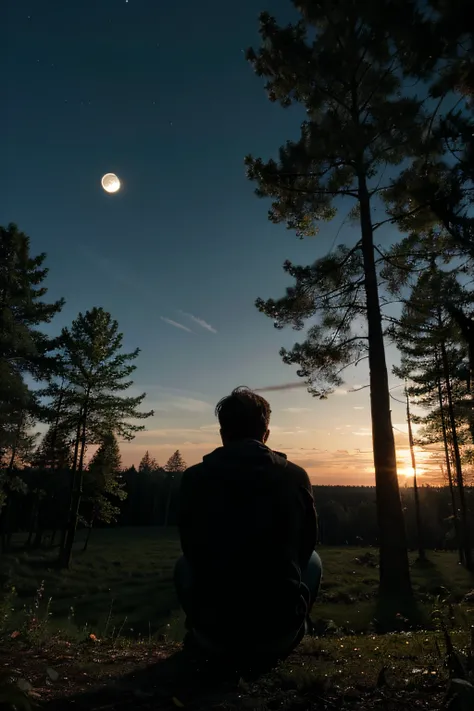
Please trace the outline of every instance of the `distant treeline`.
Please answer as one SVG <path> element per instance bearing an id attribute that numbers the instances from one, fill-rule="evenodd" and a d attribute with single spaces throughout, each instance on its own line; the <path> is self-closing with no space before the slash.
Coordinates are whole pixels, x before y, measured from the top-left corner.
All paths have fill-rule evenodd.
<path id="1" fill-rule="evenodd" d="M 376 512 L 376 487 L 362 486 L 314 486 L 313 491 L 318 514 L 320 543 L 324 545 L 357 545 L 378 546 L 378 530 Z M 98 527 L 111 526 L 174 526 L 177 522 L 179 487 L 182 473 L 156 469 L 152 471 L 140 470 L 132 467 L 120 473 L 122 489 L 126 496 L 122 500 L 114 502 L 118 509 L 116 520 L 109 523 L 99 520 L 95 523 Z M 42 471 L 25 469 L 20 473 L 27 486 L 28 494 L 18 493 L 12 500 L 11 520 L 15 522 L 15 532 L 28 533 L 32 545 L 44 543 L 51 540 L 51 533 L 55 531 L 59 534 L 67 523 L 69 495 L 72 484 L 71 475 L 68 471 Z M 423 542 L 427 549 L 456 549 L 455 527 L 449 487 L 419 487 L 419 494 L 423 525 Z M 417 545 L 416 515 L 413 488 L 402 488 L 401 493 L 409 547 L 415 549 Z M 474 509 L 474 488 L 466 489 L 468 500 Z M 88 516 L 83 516 L 79 525 L 88 526 Z M 469 522 L 474 536 L 474 519 Z M 41 481 L 41 496 L 36 495 Z"/>
<path id="2" fill-rule="evenodd" d="M 376 514 L 376 487 L 358 486 L 314 486 L 313 490 L 318 514 L 320 542 L 325 545 L 378 545 L 378 530 Z M 457 549 L 455 523 L 449 487 L 439 487 L 425 486 L 418 489 L 421 512 L 423 542 L 425 547 L 431 549 Z M 415 549 L 418 545 L 414 488 L 401 488 L 401 496 L 409 549 Z M 466 487 L 467 507 L 472 509 L 474 502 L 474 488 Z M 474 518 L 470 517 L 471 532 L 474 536 Z"/>

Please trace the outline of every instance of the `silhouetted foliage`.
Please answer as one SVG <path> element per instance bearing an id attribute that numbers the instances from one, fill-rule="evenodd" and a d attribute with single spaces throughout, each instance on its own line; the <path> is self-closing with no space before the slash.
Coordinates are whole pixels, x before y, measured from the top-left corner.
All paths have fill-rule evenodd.
<path id="1" fill-rule="evenodd" d="M 145 393 L 134 398 L 121 395 L 134 383 L 128 379 L 137 367 L 132 362 L 139 355 L 139 348 L 131 353 L 121 353 L 123 336 L 118 330 L 118 324 L 103 308 L 95 308 L 84 314 L 80 313 L 69 328 L 64 328 L 61 335 L 62 375 L 65 386 L 67 414 L 65 421 L 75 435 L 73 464 L 74 480 L 67 531 L 62 550 L 61 560 L 65 568 L 69 566 L 81 502 L 83 483 L 84 461 L 86 449 L 89 444 L 103 443 L 104 437 L 117 434 L 127 440 L 133 439 L 135 433 L 144 429 L 143 425 L 134 424 L 134 420 L 149 418 L 154 412 L 142 412 L 138 409 L 145 397 Z"/>
<path id="2" fill-rule="evenodd" d="M 2 533 L 2 549 L 5 550 L 10 523 L 10 495 L 22 487 L 14 471 L 14 467 L 28 462 L 33 452 L 35 440 L 30 431 L 37 417 L 38 401 L 25 379 L 26 374 L 38 381 L 48 376 L 56 369 L 56 362 L 49 354 L 56 344 L 37 327 L 49 322 L 61 309 L 64 302 L 60 300 L 47 304 L 43 299 L 48 291 L 43 284 L 48 271 L 43 265 L 47 255 L 30 256 L 30 239 L 11 223 L 7 228 L 0 227 L 0 469 L 0 525 Z"/>
<path id="3" fill-rule="evenodd" d="M 269 219 L 293 229 L 300 238 L 317 234 L 319 223 L 333 218 L 342 200 L 349 202 L 351 219 L 359 225 L 359 235 L 352 246 L 343 246 L 305 268 L 286 262 L 284 269 L 296 282 L 279 301 L 258 299 L 256 306 L 280 328 L 287 324 L 301 330 L 306 320 L 317 316 L 318 322 L 310 327 L 304 342 L 280 353 L 285 363 L 299 365 L 298 375 L 306 379 L 311 394 L 323 397 L 342 381 L 341 371 L 367 357 L 370 370 L 371 411 L 380 542 L 380 584 L 382 593 L 411 595 L 411 588 L 403 518 L 399 493 L 379 290 L 379 263 L 384 264 L 384 255 L 375 243 L 375 232 L 385 221 L 375 221 L 373 214 L 383 187 L 383 173 L 415 155 L 420 142 L 420 125 L 424 112 L 422 103 L 416 95 L 410 96 L 401 80 L 403 63 L 395 44 L 406 23 L 420 20 L 413 2 L 392 1 L 356 3 L 352 0 L 327 2 L 298 2 L 301 20 L 281 28 L 269 13 L 260 14 L 261 50 L 248 49 L 247 56 L 259 76 L 265 76 L 269 99 L 285 107 L 300 103 L 306 111 L 299 141 L 287 141 L 279 151 L 279 160 L 246 157 L 249 178 L 258 182 L 257 196 L 272 198 Z"/>

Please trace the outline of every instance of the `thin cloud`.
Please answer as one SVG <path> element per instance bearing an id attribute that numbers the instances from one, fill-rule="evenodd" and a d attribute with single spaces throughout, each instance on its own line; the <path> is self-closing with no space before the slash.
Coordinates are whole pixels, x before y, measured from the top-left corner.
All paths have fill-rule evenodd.
<path id="1" fill-rule="evenodd" d="M 289 408 L 284 408 L 280 411 L 295 414 L 306 412 L 310 412 L 310 408 L 302 407 L 287 407 Z"/>
<path id="2" fill-rule="evenodd" d="M 184 325 L 171 319 L 165 318 L 167 317 L 160 316 L 160 319 L 167 323 L 168 324 L 175 327 L 176 328 L 181 329 L 187 332 L 192 333 L 193 333 L 191 329 L 190 329 Z"/>
<path id="3" fill-rule="evenodd" d="M 176 398 L 173 403 L 174 407 L 180 410 L 190 412 L 201 413 L 199 412 L 207 413 L 212 407 L 209 403 L 204 401 L 192 398 Z"/>
<path id="4" fill-rule="evenodd" d="M 218 434 L 218 432 L 211 432 L 203 428 L 164 427 L 147 430 L 137 434 L 136 440 L 151 440 L 167 438 L 170 440 L 187 440 L 191 437 L 196 440 L 200 440 L 209 438 L 210 434 Z"/>
<path id="5" fill-rule="evenodd" d="M 154 408 L 156 415 L 163 412 L 169 412 L 175 410 L 184 411 L 194 413 L 207 413 L 213 408 L 208 402 L 194 398 L 174 396 L 163 401 L 159 401 Z"/>
<path id="6" fill-rule="evenodd" d="M 194 398 L 201 399 L 204 394 L 203 392 L 194 390 L 165 386 L 155 383 L 148 383 L 142 387 L 148 392 L 153 390 L 158 392 L 160 396 L 173 397 L 190 397 Z"/>
<path id="7" fill-rule="evenodd" d="M 200 431 L 208 431 L 217 432 L 219 431 L 219 427 L 218 423 L 215 423 L 211 425 L 206 425 L 199 427 Z"/>
<path id="8" fill-rule="evenodd" d="M 293 382 L 280 385 L 262 387 L 254 389 L 254 392 L 264 392 L 285 390 L 299 388 L 307 388 L 308 384 L 300 382 Z"/>
<path id="9" fill-rule="evenodd" d="M 196 316 L 188 312 L 180 311 L 180 313 L 189 318 L 194 322 L 206 330 L 212 333 L 217 333 L 217 329 L 216 329 L 210 324 L 203 319 Z"/>

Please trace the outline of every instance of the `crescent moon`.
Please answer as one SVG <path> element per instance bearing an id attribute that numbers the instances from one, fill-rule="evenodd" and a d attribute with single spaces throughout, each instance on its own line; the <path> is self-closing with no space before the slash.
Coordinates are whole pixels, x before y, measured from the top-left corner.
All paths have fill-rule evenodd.
<path id="1" fill-rule="evenodd" d="M 101 184 L 104 190 L 109 193 L 115 193 L 120 189 L 121 185 L 120 181 L 117 175 L 113 173 L 108 173 L 103 176 L 101 180 Z"/>

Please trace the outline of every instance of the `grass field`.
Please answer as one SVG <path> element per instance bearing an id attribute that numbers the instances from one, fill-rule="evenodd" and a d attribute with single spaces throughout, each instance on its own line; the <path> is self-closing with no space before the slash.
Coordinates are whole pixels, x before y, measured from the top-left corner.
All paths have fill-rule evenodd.
<path id="1" fill-rule="evenodd" d="M 9 619 L 2 624 L 12 625 L 23 615 L 48 617 L 51 628 L 82 635 L 86 631 L 99 635 L 149 638 L 165 634 L 169 639 L 180 640 L 183 633 L 183 620 L 179 611 L 172 584 L 173 566 L 180 552 L 176 531 L 153 528 L 121 528 L 95 531 L 88 550 L 83 554 L 80 532 L 71 570 L 59 571 L 53 567 L 56 550 L 23 551 L 19 548 L 9 555 L 0 557 L 0 574 L 4 585 L 16 588 L 16 598 L 4 613 Z M 370 558 L 376 554 L 369 549 L 344 548 L 322 548 L 320 552 L 324 567 L 324 579 L 320 598 L 312 613 L 318 629 L 325 630 L 322 621 L 334 620 L 334 626 L 346 634 L 362 632 L 374 628 L 386 612 L 377 608 L 376 597 L 378 571 Z M 423 618 L 426 625 L 437 595 L 445 597 L 449 594 L 458 615 L 469 613 L 469 606 L 461 603 L 466 593 L 474 588 L 474 578 L 458 565 L 455 553 L 429 552 L 430 566 L 419 567 L 412 556 L 412 576 L 419 605 L 419 619 Z M 39 606 L 35 609 L 34 600 L 43 580 L 45 588 Z M 363 557 L 368 555 L 369 560 L 363 565 Z"/>

